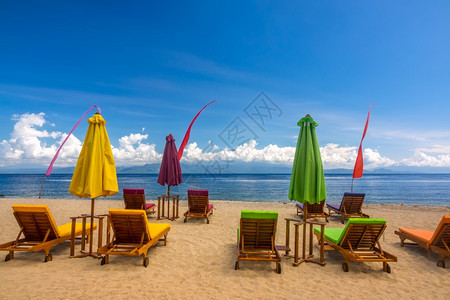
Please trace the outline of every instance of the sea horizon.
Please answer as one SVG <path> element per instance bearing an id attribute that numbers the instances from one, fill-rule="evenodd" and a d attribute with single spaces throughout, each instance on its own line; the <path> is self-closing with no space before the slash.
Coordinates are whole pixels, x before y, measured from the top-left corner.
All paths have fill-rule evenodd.
<path id="1" fill-rule="evenodd" d="M 412 173 L 390 173 L 388 174 L 365 174 L 362 178 L 354 179 L 353 184 L 353 192 L 366 193 L 365 204 L 395 204 L 412 205 L 445 206 L 450 205 L 450 174 Z M 241 173 L 211 174 L 183 173 L 183 184 L 169 188 L 172 194 L 180 194 L 180 200 L 186 200 L 187 194 L 187 189 L 208 189 L 212 200 L 221 200 L 259 202 L 292 202 L 287 198 L 291 174 L 283 173 Z M 7 198 L 38 198 L 42 182 L 44 178 L 44 174 L 0 174 L 0 196 Z M 167 186 L 161 186 L 156 181 L 159 174 L 118 174 L 119 193 L 104 199 L 122 200 L 122 188 L 143 188 L 149 201 L 156 200 L 158 196 L 166 192 Z M 46 177 L 42 192 L 42 198 L 50 198 L 79 199 L 68 192 L 72 174 L 53 174 Z M 339 203 L 344 192 L 351 192 L 352 174 L 340 174 L 325 173 L 325 177 L 327 192 L 327 203 Z"/>

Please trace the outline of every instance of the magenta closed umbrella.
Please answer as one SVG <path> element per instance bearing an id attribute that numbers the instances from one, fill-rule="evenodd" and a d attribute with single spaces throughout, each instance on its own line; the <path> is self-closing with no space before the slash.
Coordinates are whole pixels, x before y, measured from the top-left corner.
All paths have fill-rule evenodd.
<path id="1" fill-rule="evenodd" d="M 167 183 L 167 196 L 170 196 L 170 186 L 176 186 L 182 182 L 182 173 L 174 137 L 170 133 L 166 138 L 166 143 L 163 156 L 158 178 L 157 182 L 163 186 Z"/>

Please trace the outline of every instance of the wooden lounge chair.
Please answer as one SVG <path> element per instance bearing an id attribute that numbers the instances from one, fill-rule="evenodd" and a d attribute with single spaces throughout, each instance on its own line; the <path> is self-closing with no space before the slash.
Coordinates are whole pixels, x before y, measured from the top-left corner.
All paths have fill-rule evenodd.
<path id="1" fill-rule="evenodd" d="M 207 224 L 209 224 L 209 215 L 213 213 L 213 205 L 209 203 L 208 190 L 202 190 L 188 189 L 188 210 L 184 214 L 185 217 L 184 222 L 186 222 L 188 217 L 199 218 L 207 218 Z"/>
<path id="2" fill-rule="evenodd" d="M 342 266 L 344 272 L 348 272 L 349 268 L 349 261 L 364 262 L 383 262 L 383 271 L 390 273 L 391 269 L 388 262 L 397 262 L 397 257 L 387 252 L 382 250 L 379 240 L 386 227 L 386 220 L 382 219 L 358 218 L 350 218 L 344 228 L 324 228 L 324 234 L 325 250 L 337 250 L 344 256 L 345 262 Z M 314 228 L 314 231 L 320 243 L 320 228 Z"/>
<path id="3" fill-rule="evenodd" d="M 400 228 L 394 232 L 400 237 L 400 244 L 403 248 L 406 239 L 411 241 L 420 246 L 428 250 L 430 256 L 430 250 L 437 253 L 440 257 L 440 259 L 437 263 L 437 266 L 445 268 L 445 264 L 446 258 L 450 258 L 450 215 L 448 215 L 443 217 L 434 232 L 433 231 L 412 229 L 404 228 Z"/>
<path id="4" fill-rule="evenodd" d="M 155 210 L 156 206 L 154 203 L 146 203 L 144 189 L 134 189 L 124 188 L 123 191 L 123 196 L 125 205 L 125 209 L 140 209 L 145 210 L 147 214 L 152 214 L 156 212 Z"/>
<path id="5" fill-rule="evenodd" d="M 343 197 L 341 203 L 333 203 L 327 204 L 328 211 L 330 216 L 332 212 L 341 215 L 343 225 L 345 223 L 345 219 L 358 217 L 365 218 L 369 218 L 369 215 L 362 213 L 362 207 L 365 196 L 365 193 L 351 193 L 345 192 Z"/>
<path id="6" fill-rule="evenodd" d="M 324 207 L 325 203 L 325 199 L 319 203 L 312 204 L 308 203 L 302 204 L 304 203 L 297 203 L 296 206 L 297 211 L 297 215 L 303 215 L 303 219 L 306 220 L 310 218 L 314 218 L 318 217 L 325 218 L 326 222 L 328 222 L 328 220 L 329 214 L 325 212 Z"/>
<path id="7" fill-rule="evenodd" d="M 280 275 L 281 271 L 281 260 L 278 248 L 275 244 L 275 237 L 277 224 L 278 212 L 262 211 L 249 211 L 243 210 L 241 213 L 240 226 L 238 229 L 238 234 L 237 249 L 238 247 L 237 260 L 235 266 L 236 270 L 240 268 L 240 261 L 261 261 L 276 262 L 276 270 Z"/>
<path id="8" fill-rule="evenodd" d="M 57 226 L 49 210 L 47 205 L 12 205 L 13 213 L 20 228 L 20 230 L 16 240 L 0 245 L 0 251 L 9 251 L 9 254 L 5 257 L 5 261 L 13 260 L 15 251 L 30 251 L 28 252 L 44 251 L 45 255 L 44 262 L 51 261 L 53 255 L 49 253 L 53 245 L 59 244 L 71 239 L 72 222 L 63 225 Z M 82 223 L 76 223 L 75 230 L 75 236 L 82 235 Z M 87 222 L 84 234 L 89 236 L 90 232 L 90 224 Z M 94 231 L 98 225 L 94 223 Z"/>
<path id="9" fill-rule="evenodd" d="M 164 241 L 164 246 L 166 246 L 168 233 L 170 229 L 170 224 L 166 223 L 148 223 L 147 214 L 142 210 L 118 209 L 109 209 L 106 244 L 98 249 L 98 253 L 106 255 L 101 259 L 101 265 L 109 263 L 109 255 L 117 255 L 138 256 L 142 255 L 144 268 L 148 266 L 149 262 L 147 255 L 148 249 L 159 241 Z M 113 236 L 111 238 L 111 228 L 113 232 Z"/>

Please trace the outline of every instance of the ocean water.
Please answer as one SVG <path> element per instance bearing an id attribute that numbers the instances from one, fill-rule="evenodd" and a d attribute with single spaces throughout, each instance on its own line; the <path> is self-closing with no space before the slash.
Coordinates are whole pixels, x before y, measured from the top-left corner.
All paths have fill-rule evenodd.
<path id="1" fill-rule="evenodd" d="M 450 174 L 370 174 L 354 180 L 354 192 L 366 193 L 365 204 L 391 204 L 445 206 L 450 206 Z M 208 189 L 210 193 L 210 199 L 219 200 L 278 202 L 290 202 L 287 197 L 290 181 L 290 174 L 225 174 L 217 175 L 195 174 L 183 174 L 183 183 L 175 187 L 171 187 L 171 194 L 180 194 L 180 199 L 185 200 L 188 188 Z M 9 174 L 0 174 L 0 196 L 17 198 L 21 197 L 38 198 L 43 175 Z M 140 175 L 126 174 L 118 174 L 118 180 L 120 193 L 108 198 L 122 200 L 121 189 L 126 188 L 144 188 L 148 199 L 153 199 L 165 192 L 166 188 L 157 183 L 157 174 Z M 52 174 L 46 178 L 42 194 L 42 198 L 63 198 L 78 199 L 68 191 L 72 174 Z M 333 174 L 327 174 L 325 177 L 327 190 L 327 202 L 340 202 L 344 192 L 351 192 L 351 175 Z"/>

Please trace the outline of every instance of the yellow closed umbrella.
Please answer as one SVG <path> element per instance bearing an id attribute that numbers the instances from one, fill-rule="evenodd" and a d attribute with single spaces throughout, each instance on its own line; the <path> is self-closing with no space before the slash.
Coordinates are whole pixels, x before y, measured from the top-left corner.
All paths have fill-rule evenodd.
<path id="1" fill-rule="evenodd" d="M 101 196 L 111 196 L 118 192 L 118 186 L 115 165 L 111 147 L 106 129 L 106 122 L 100 114 L 98 112 L 88 120 L 89 126 L 86 135 L 73 175 L 69 189 L 70 193 L 81 198 L 91 197 L 91 224 L 94 223 L 94 199 Z M 92 254 L 92 247 L 93 225 L 90 232 L 91 240 L 89 254 Z"/>

